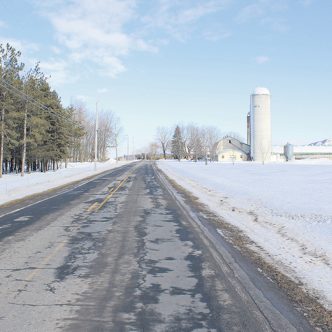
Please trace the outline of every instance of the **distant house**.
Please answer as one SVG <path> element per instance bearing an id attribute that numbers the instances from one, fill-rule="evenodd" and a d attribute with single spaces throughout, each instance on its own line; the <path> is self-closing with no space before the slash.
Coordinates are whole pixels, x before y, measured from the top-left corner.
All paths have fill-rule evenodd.
<path id="1" fill-rule="evenodd" d="M 245 161 L 250 160 L 250 145 L 244 143 L 235 138 L 231 137 L 225 137 L 217 142 L 213 150 L 215 151 L 215 160 L 220 161 Z"/>

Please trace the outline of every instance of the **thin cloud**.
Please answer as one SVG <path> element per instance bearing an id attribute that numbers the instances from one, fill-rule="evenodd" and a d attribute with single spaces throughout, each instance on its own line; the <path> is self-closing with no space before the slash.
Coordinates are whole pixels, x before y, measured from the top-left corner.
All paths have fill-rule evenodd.
<path id="1" fill-rule="evenodd" d="M 68 59 L 78 63 L 83 61 L 93 63 L 99 67 L 101 73 L 114 77 L 126 69 L 121 59 L 132 51 L 139 51 L 152 52 L 156 51 L 155 47 L 144 40 L 139 36 L 126 31 L 126 25 L 134 21 L 135 17 L 136 1 L 132 0 L 98 0 L 94 1 L 86 0 L 76 0 L 69 2 L 61 0 L 56 2 L 56 6 L 52 6 L 53 2 L 38 2 L 41 9 L 41 14 L 47 18 L 55 29 L 55 37 L 59 44 L 65 47 L 69 54 Z"/>
<path id="2" fill-rule="evenodd" d="M 259 64 L 264 64 L 270 61 L 270 58 L 267 56 L 261 55 L 263 56 L 257 56 L 255 59 L 256 63 Z"/>
<path id="3" fill-rule="evenodd" d="M 76 95 L 73 99 L 74 103 L 79 103 L 83 104 L 87 103 L 90 98 L 89 96 L 83 95 Z"/>
<path id="4" fill-rule="evenodd" d="M 55 46 L 51 46 L 51 50 L 54 54 L 58 55 L 61 54 L 61 49 L 59 47 Z"/>
<path id="5" fill-rule="evenodd" d="M 106 88 L 101 88 L 97 90 L 97 93 L 100 94 L 104 94 L 108 92 L 109 90 Z"/>
<path id="6" fill-rule="evenodd" d="M 207 40 L 214 42 L 216 42 L 220 40 L 229 38 L 232 35 L 230 31 L 216 30 L 212 30 L 205 32 L 203 35 L 203 37 Z"/>
<path id="7" fill-rule="evenodd" d="M 40 66 L 41 70 L 45 73 L 45 75 L 49 76 L 49 80 L 53 85 L 58 86 L 67 83 L 74 83 L 78 78 L 77 76 L 73 75 L 70 69 L 68 62 L 62 59 L 51 59 L 47 61 L 42 61 L 40 62 Z"/>
<path id="8" fill-rule="evenodd" d="M 194 1 L 185 0 L 179 1 L 158 0 L 153 8 L 151 8 L 149 13 L 142 18 L 143 22 L 149 30 L 157 29 L 173 38 L 180 40 L 185 40 L 192 34 L 195 29 L 195 24 L 205 17 L 215 14 L 226 8 L 231 1 L 227 0 Z"/>
<path id="9" fill-rule="evenodd" d="M 278 1 L 270 0 L 256 0 L 250 4 L 243 7 L 241 9 L 238 13 L 235 18 L 235 22 L 239 24 L 243 24 L 252 22 L 256 22 L 259 24 L 267 26 L 271 29 L 278 32 L 284 32 L 288 30 L 288 24 L 280 14 L 284 12 L 288 9 L 289 5 L 289 0 L 282 0 Z"/>
<path id="10" fill-rule="evenodd" d="M 55 58 L 51 58 L 47 60 L 40 60 L 37 55 L 40 51 L 41 46 L 35 43 L 29 42 L 24 40 L 20 40 L 11 38 L 1 37 L 0 35 L 0 43 L 4 45 L 8 43 L 12 46 L 18 51 L 22 53 L 21 59 L 25 64 L 25 68 L 29 68 L 34 67 L 38 62 L 41 69 L 48 78 L 48 81 L 53 85 L 58 86 L 67 83 L 74 83 L 77 79 L 77 75 L 71 74 L 70 66 L 69 62 L 63 58 L 59 59 Z M 59 49 L 55 47 L 50 47 L 55 54 L 59 54 Z"/>
<path id="11" fill-rule="evenodd" d="M 155 53 L 159 51 L 159 47 L 163 46 L 168 39 L 165 35 L 172 38 L 185 39 L 191 32 L 197 22 L 203 18 L 216 13 L 225 8 L 232 0 L 177 0 L 173 1 L 161 0 L 149 4 L 143 14 L 139 12 L 142 6 L 140 2 L 136 0 L 76 0 L 69 1 L 62 0 L 34 0 L 41 15 L 49 20 L 54 29 L 54 37 L 58 44 L 53 47 L 54 53 L 61 49 L 63 57 L 67 62 L 67 66 L 83 63 L 91 68 L 96 69 L 99 74 L 114 77 L 127 70 L 124 61 L 125 57 L 133 52 L 146 52 Z M 204 35 L 204 30 L 199 34 L 209 40 L 215 40 L 228 37 L 228 33 L 223 31 L 218 34 Z M 163 31 L 165 34 L 156 34 L 156 30 Z"/>
<path id="12" fill-rule="evenodd" d="M 21 56 L 20 61 L 24 63 L 25 63 L 25 68 L 30 68 L 35 66 L 38 61 L 37 59 L 36 61 L 36 55 L 39 51 L 40 50 L 40 46 L 38 44 L 22 40 L 0 36 L 0 44 L 4 45 L 9 44 L 17 50 L 15 51 L 19 51 L 21 52 Z"/>
<path id="13" fill-rule="evenodd" d="M 39 46 L 38 44 L 22 40 L 0 36 L 0 43 L 4 45 L 8 43 L 12 46 L 17 50 L 25 54 L 25 55 L 34 53 L 38 51 L 39 51 Z"/>
<path id="14" fill-rule="evenodd" d="M 238 23 L 245 23 L 254 19 L 260 18 L 261 17 L 265 14 L 265 10 L 261 4 L 259 3 L 254 3 L 252 4 L 251 4 L 242 8 L 238 15 L 237 14 L 236 21 Z"/>
<path id="15" fill-rule="evenodd" d="M 283 33 L 288 31 L 289 29 L 289 25 L 285 19 L 281 18 L 269 17 L 265 17 L 267 18 L 263 18 L 260 22 L 262 25 L 270 27 L 272 30 L 278 32 Z"/>
<path id="16" fill-rule="evenodd" d="M 310 6 L 313 2 L 313 0 L 299 0 L 299 3 L 305 7 L 306 7 Z"/>

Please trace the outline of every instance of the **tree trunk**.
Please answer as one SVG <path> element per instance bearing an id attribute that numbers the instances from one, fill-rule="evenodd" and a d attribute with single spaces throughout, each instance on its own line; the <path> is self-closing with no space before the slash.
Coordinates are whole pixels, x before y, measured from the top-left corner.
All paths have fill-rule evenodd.
<path id="1" fill-rule="evenodd" d="M 165 143 L 162 143 L 162 147 L 164 159 L 166 160 L 166 148 Z"/>
<path id="2" fill-rule="evenodd" d="M 25 169 L 26 151 L 26 143 L 27 125 L 27 103 L 25 103 L 24 123 L 23 134 L 23 144 L 21 169 L 21 176 L 24 176 Z"/>
<path id="3" fill-rule="evenodd" d="M 3 169 L 3 162 L 4 144 L 4 127 L 5 111 L 4 107 L 2 107 L 1 114 L 1 135 L 0 152 L 0 178 L 2 177 Z"/>

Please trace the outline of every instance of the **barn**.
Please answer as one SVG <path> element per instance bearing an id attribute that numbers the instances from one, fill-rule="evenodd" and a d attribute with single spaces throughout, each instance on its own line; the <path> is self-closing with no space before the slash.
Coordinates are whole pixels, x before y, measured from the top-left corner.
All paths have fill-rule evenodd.
<path id="1" fill-rule="evenodd" d="M 215 154 L 215 160 L 220 161 L 232 161 L 230 162 L 239 161 L 245 161 L 250 160 L 250 145 L 246 144 L 235 138 L 228 136 L 222 139 L 216 143 L 214 148 Z"/>

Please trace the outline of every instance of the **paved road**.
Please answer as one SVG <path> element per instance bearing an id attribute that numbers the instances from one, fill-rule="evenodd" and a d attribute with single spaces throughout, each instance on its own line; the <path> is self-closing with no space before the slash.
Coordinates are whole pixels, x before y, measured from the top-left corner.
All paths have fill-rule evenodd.
<path id="1" fill-rule="evenodd" d="M 64 190 L 56 196 L 12 213 L 8 209 L 0 214 L 0 331 L 242 331 L 312 331 L 311 327 L 274 284 L 260 274 L 255 267 L 228 244 L 203 216 L 196 213 L 195 207 L 189 206 L 172 188 L 162 175 L 158 173 L 151 163 L 142 162 L 113 170 L 77 187 Z"/>

